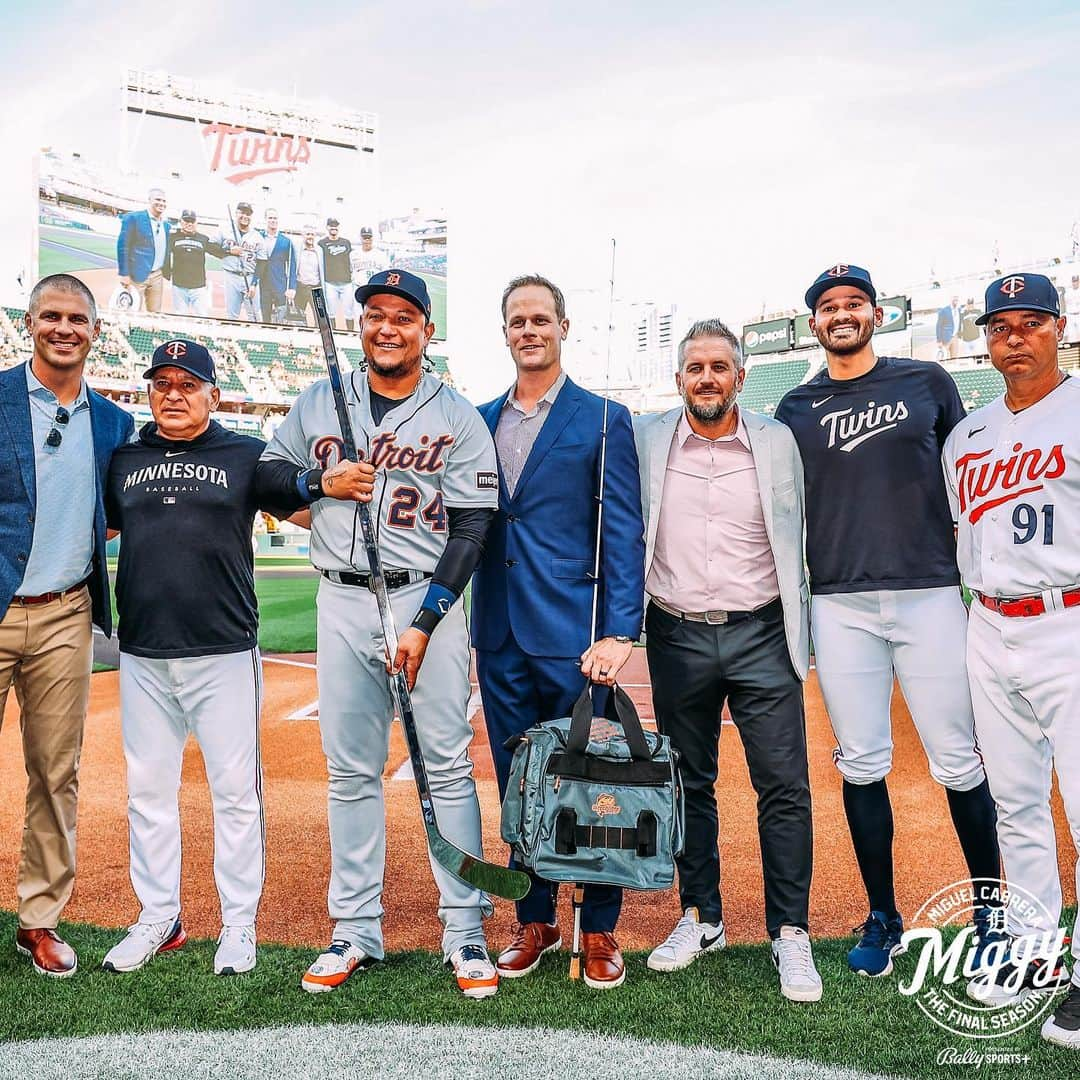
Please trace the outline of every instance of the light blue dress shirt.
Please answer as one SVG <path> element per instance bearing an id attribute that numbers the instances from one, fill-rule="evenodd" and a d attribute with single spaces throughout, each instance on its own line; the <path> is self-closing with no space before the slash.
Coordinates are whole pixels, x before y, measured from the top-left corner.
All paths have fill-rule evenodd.
<path id="1" fill-rule="evenodd" d="M 161 270 L 165 260 L 167 245 L 167 236 L 163 219 L 155 219 L 151 214 L 150 223 L 154 238 L 155 254 L 151 272 Z"/>

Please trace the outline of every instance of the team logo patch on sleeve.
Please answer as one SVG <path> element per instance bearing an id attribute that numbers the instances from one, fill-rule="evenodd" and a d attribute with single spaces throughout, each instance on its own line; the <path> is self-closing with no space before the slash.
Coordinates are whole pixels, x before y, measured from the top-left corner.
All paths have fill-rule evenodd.
<path id="1" fill-rule="evenodd" d="M 476 485 L 479 490 L 492 489 L 497 490 L 498 486 L 498 477 L 496 472 L 490 471 L 480 471 L 476 473 Z"/>

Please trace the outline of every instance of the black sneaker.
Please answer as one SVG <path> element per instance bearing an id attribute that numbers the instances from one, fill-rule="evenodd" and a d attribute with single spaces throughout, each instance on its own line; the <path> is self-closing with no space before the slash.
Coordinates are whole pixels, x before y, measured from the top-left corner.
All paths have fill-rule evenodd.
<path id="1" fill-rule="evenodd" d="M 1052 1044 L 1072 1049 L 1080 1049 L 1080 986 L 1072 984 L 1068 993 L 1051 1016 L 1044 1023 L 1041 1029 L 1041 1037 Z"/>

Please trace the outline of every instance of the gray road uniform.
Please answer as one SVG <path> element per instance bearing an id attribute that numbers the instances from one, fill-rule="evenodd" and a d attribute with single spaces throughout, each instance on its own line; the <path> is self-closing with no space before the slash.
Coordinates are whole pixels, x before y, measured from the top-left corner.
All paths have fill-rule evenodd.
<path id="1" fill-rule="evenodd" d="M 329 911 L 336 924 L 333 937 L 352 941 L 375 958 L 383 956 L 381 923 L 385 849 L 385 819 L 382 783 L 393 707 L 384 666 L 384 645 L 375 596 L 365 587 L 368 568 L 356 504 L 325 499 L 312 504 L 311 560 L 323 575 L 317 598 L 319 712 L 323 748 L 328 760 L 331 863 Z M 358 449 L 378 470 L 371 508 L 390 589 L 390 601 L 399 634 L 408 628 L 425 597 L 429 578 L 446 546 L 448 510 L 497 507 L 497 460 L 491 436 L 474 406 L 434 376 L 423 375 L 414 394 L 398 403 L 375 424 L 366 374 L 355 371 L 346 375 L 345 388 Z M 439 826 L 446 837 L 468 852 L 481 854 L 480 815 L 468 749 L 473 734 L 467 718 L 470 652 L 463 602 L 459 598 L 434 629 L 413 693 L 414 712 Z M 275 433 L 262 458 L 289 461 L 302 469 L 331 467 L 341 459 L 342 445 L 329 381 L 322 380 L 305 389 Z M 431 862 L 439 893 L 445 957 L 466 943 L 485 944 L 480 920 L 493 909 L 488 898 Z"/>

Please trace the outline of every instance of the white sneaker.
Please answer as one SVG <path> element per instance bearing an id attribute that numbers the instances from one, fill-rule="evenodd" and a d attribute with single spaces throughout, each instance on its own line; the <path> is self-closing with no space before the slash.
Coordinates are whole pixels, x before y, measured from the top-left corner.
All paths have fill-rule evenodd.
<path id="1" fill-rule="evenodd" d="M 646 961 L 650 970 L 668 972 L 682 969 L 688 966 L 701 954 L 722 949 L 727 945 L 723 923 L 703 923 L 698 921 L 698 908 L 692 907 L 686 910 L 667 939 L 653 950 Z"/>
<path id="2" fill-rule="evenodd" d="M 782 926 L 779 938 L 772 941 L 772 959 L 779 973 L 781 994 L 790 1001 L 811 1002 L 819 1001 L 823 991 L 822 982 L 814 964 L 810 938 L 804 930 L 791 926 Z"/>
<path id="3" fill-rule="evenodd" d="M 493 995 L 497 992 L 499 977 L 485 947 L 477 944 L 466 944 L 453 952 L 447 961 L 454 971 L 458 985 L 465 996 L 474 999 L 482 999 Z"/>
<path id="4" fill-rule="evenodd" d="M 119 973 L 136 971 L 146 965 L 157 953 L 179 949 L 188 940 L 179 917 L 173 920 L 149 924 L 137 923 L 130 927 L 126 936 L 105 955 L 101 966 L 106 970 Z"/>
<path id="5" fill-rule="evenodd" d="M 216 975 L 232 975 L 239 974 L 252 970 L 256 964 L 256 937 L 254 925 L 223 927 L 218 939 L 218 945 L 214 960 L 214 971 Z"/>
<path id="6" fill-rule="evenodd" d="M 353 943 L 343 939 L 334 939 L 325 951 L 319 955 L 302 978 L 301 984 L 303 989 L 312 993 L 326 992 L 336 989 L 349 979 L 355 971 L 365 969 L 375 963 L 375 959 L 367 954 L 363 949 Z"/>
<path id="7" fill-rule="evenodd" d="M 1080 1050 L 1080 985 L 1072 984 L 1067 995 L 1058 1005 L 1057 1010 L 1042 1024 L 1041 1037 L 1050 1043 L 1070 1049 Z"/>

